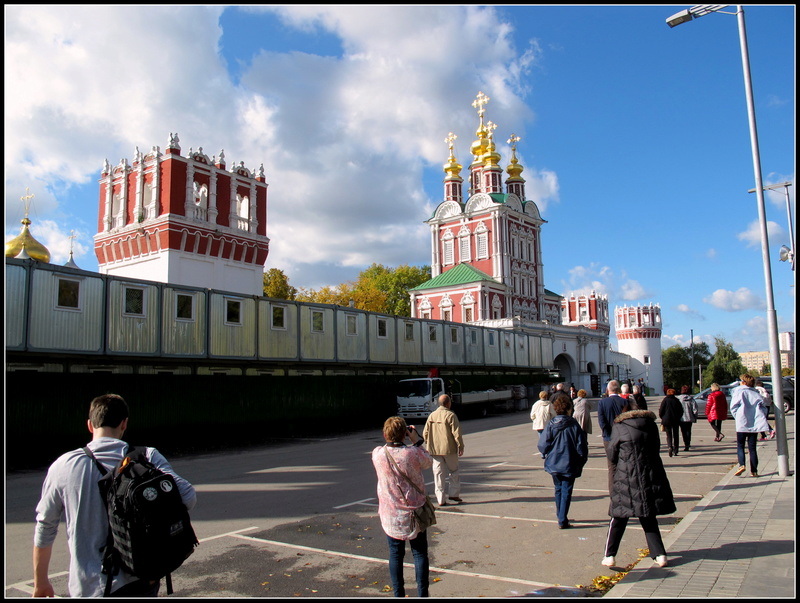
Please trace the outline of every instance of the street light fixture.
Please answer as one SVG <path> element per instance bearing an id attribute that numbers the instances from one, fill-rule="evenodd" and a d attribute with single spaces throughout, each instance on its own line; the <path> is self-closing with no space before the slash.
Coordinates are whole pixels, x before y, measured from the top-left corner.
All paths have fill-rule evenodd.
<path id="1" fill-rule="evenodd" d="M 789 191 L 789 187 L 792 186 L 792 182 L 788 181 L 782 183 L 771 185 L 764 187 L 765 191 L 774 190 L 780 188 L 784 188 L 788 220 L 789 235 L 791 248 L 784 245 L 780 250 L 780 261 L 790 261 L 792 270 L 794 271 L 794 241 L 793 224 Z M 757 189 L 751 189 L 747 192 L 752 193 Z"/>
<path id="2" fill-rule="evenodd" d="M 778 455 L 778 472 L 781 477 L 788 477 L 788 447 L 783 400 L 783 392 L 777 322 L 774 301 L 763 183 L 756 125 L 749 57 L 743 7 L 737 4 L 735 13 L 722 11 L 730 5 L 697 5 L 689 9 L 680 12 L 665 20 L 669 26 L 673 27 L 713 12 L 737 15 L 750 131 L 751 147 L 753 161 L 761 236 L 762 256 L 766 288 L 768 333 L 769 337 L 773 393 L 775 401 L 774 408 Z"/>

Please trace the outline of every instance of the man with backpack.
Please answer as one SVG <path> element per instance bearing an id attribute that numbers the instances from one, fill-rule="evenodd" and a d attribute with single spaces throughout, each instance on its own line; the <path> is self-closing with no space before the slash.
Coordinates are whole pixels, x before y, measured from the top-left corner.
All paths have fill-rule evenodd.
<path id="1" fill-rule="evenodd" d="M 43 486 L 41 498 L 37 506 L 33 556 L 34 582 L 34 596 L 52 598 L 55 594 L 48 575 L 52 549 L 62 517 L 66 518 L 70 558 L 69 575 L 69 593 L 71 597 L 98 597 L 107 594 L 118 597 L 134 597 L 157 596 L 161 580 L 140 578 L 116 566 L 103 573 L 104 551 L 110 546 L 108 505 L 99 485 L 104 473 L 101 469 L 121 475 L 119 467 L 127 457 L 129 445 L 121 439 L 128 425 L 128 407 L 122 396 L 107 394 L 96 398 L 91 403 L 87 424 L 93 440 L 86 446 L 64 454 L 50 466 Z M 161 490 L 168 491 L 174 484 L 187 511 L 196 504 L 195 489 L 189 482 L 177 475 L 163 456 L 155 448 L 145 448 L 144 459 L 130 463 L 157 469 L 171 477 L 165 477 Z M 149 492 L 146 496 L 156 498 L 160 493 Z"/>

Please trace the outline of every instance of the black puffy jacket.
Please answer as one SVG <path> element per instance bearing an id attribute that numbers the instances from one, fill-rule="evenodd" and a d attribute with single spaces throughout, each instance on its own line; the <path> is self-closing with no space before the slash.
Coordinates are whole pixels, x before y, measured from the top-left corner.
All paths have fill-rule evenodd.
<path id="1" fill-rule="evenodd" d="M 659 455 L 660 443 L 660 436 L 653 412 L 644 410 L 633 410 L 621 414 L 615 419 L 608 448 L 609 459 L 616 464 L 609 513 L 611 517 L 625 518 L 638 517 L 653 517 L 672 513 L 676 511 L 673 495 L 663 464 Z"/>

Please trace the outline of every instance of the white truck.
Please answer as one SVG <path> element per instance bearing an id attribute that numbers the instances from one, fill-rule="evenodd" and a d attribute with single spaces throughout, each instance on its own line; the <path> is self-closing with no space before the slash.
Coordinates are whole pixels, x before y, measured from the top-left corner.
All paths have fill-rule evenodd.
<path id="1" fill-rule="evenodd" d="M 450 395 L 453 401 L 453 410 L 458 413 L 459 409 L 476 412 L 475 414 L 486 415 L 490 407 L 499 403 L 507 407 L 511 407 L 515 394 L 514 386 L 507 386 L 509 389 L 490 389 L 470 392 L 452 391 L 446 388 L 444 379 L 436 377 L 401 380 L 398 385 L 396 396 L 398 411 L 398 416 L 408 419 L 426 419 L 438 406 L 438 399 L 441 394 L 445 393 Z M 458 385 L 460 391 L 460 384 L 457 380 L 453 382 Z"/>

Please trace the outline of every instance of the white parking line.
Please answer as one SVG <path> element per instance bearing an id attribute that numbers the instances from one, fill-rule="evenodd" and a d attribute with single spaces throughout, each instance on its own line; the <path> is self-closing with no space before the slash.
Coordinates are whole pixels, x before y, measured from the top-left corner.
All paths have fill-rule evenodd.
<path id="1" fill-rule="evenodd" d="M 252 537 L 241 534 L 232 533 L 231 536 L 235 538 L 287 548 L 326 555 L 388 565 L 388 560 L 384 559 L 365 556 L 299 545 Z M 495 581 L 506 582 L 542 588 L 555 587 L 559 585 L 527 580 L 448 569 L 431 566 L 430 572 L 449 574 Z M 404 563 L 404 567 L 413 568 L 413 563 Z"/>

